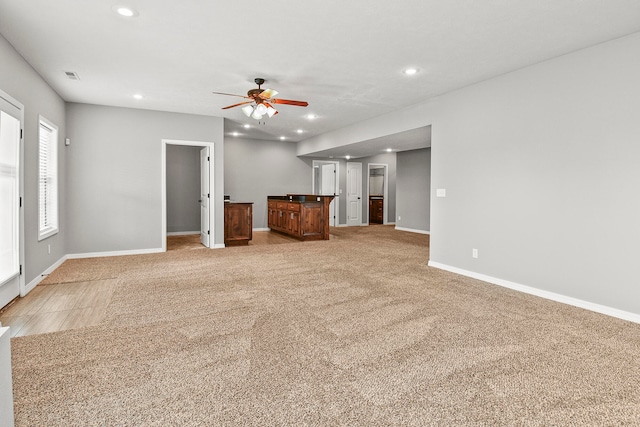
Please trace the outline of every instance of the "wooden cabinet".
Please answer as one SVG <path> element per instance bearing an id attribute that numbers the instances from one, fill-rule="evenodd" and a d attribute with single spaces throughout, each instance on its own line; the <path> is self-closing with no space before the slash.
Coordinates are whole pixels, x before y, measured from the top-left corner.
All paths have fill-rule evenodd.
<path id="1" fill-rule="evenodd" d="M 296 196 L 296 201 L 292 196 L 289 201 L 284 195 L 268 199 L 268 227 L 272 230 L 287 234 L 302 240 L 329 240 L 328 213 L 328 205 L 331 200 L 325 201 L 323 196 Z"/>
<path id="2" fill-rule="evenodd" d="M 225 202 L 224 209 L 224 240 L 225 246 L 230 246 L 247 245 L 252 238 L 252 203 Z"/>
<path id="3" fill-rule="evenodd" d="M 379 196 L 369 196 L 369 223 L 374 223 L 383 224 L 383 211 L 384 201 L 383 197 Z"/>

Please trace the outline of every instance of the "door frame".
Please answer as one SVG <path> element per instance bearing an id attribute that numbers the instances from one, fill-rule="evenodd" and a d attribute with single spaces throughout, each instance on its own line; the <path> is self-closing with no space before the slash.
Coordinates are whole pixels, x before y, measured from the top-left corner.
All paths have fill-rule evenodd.
<path id="1" fill-rule="evenodd" d="M 210 192 L 209 225 L 210 229 L 209 248 L 214 248 L 215 244 L 215 210 L 212 206 L 211 201 L 215 200 L 214 171 L 214 142 L 166 139 L 162 139 L 161 148 L 161 196 L 162 200 L 161 227 L 161 244 L 162 252 L 166 252 L 167 248 L 167 187 L 166 164 L 167 158 L 166 153 L 167 149 L 167 145 L 174 145 L 204 147 L 209 147 L 210 155 L 210 169 L 209 180 Z"/>
<path id="2" fill-rule="evenodd" d="M 22 202 L 20 205 L 18 215 L 18 235 L 18 249 L 19 263 L 21 270 L 18 281 L 19 287 L 19 296 L 24 297 L 32 289 L 28 289 L 25 282 L 26 270 L 26 256 L 25 242 L 24 197 L 24 131 L 25 126 L 24 117 L 24 105 L 0 89 L 0 98 L 17 108 L 20 122 L 21 136 L 19 143 L 18 176 L 19 183 L 18 188 L 19 197 Z"/>
<path id="3" fill-rule="evenodd" d="M 347 198 L 346 205 L 347 215 L 346 222 L 347 226 L 363 226 L 368 225 L 368 217 L 366 224 L 363 221 L 363 213 L 364 215 L 363 203 L 365 203 L 364 197 L 363 176 L 363 167 L 362 162 L 347 162 L 346 167 L 347 172 L 346 197 Z M 359 165 L 360 177 L 359 183 L 360 187 L 360 192 L 359 217 L 358 219 L 359 223 L 351 224 L 349 218 L 349 199 L 350 195 L 349 192 L 350 188 L 349 179 L 349 164 Z M 368 201 L 368 199 L 366 203 L 368 207 Z"/>
<path id="4" fill-rule="evenodd" d="M 339 161 L 331 160 L 312 160 L 312 191 L 315 191 L 315 168 L 320 166 L 324 164 L 334 164 L 336 177 L 335 181 L 334 198 L 332 203 L 335 203 L 334 212 L 335 210 L 335 226 L 339 226 L 340 213 L 339 206 L 339 184 L 340 180 L 339 167 Z"/>
<path id="5" fill-rule="evenodd" d="M 367 205 L 366 217 L 368 220 L 370 215 L 369 208 L 370 178 L 370 172 L 372 168 L 371 166 L 378 168 L 382 166 L 384 170 L 383 181 L 383 224 L 388 224 L 388 164 L 384 163 L 369 163 L 367 170 L 367 181 L 366 179 L 367 187 L 367 200 L 366 207 Z M 367 225 L 369 222 L 367 219 Z"/>

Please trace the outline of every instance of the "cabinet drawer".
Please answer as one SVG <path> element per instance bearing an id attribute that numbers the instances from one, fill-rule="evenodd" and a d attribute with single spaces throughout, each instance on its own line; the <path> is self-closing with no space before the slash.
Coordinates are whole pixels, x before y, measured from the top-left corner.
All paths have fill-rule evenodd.
<path id="1" fill-rule="evenodd" d="M 277 202 L 277 209 L 287 209 L 288 202 Z"/>
<path id="2" fill-rule="evenodd" d="M 276 206 L 276 202 L 274 201 L 268 201 L 268 207 L 270 208 L 274 208 L 275 210 Z"/>
<path id="3" fill-rule="evenodd" d="M 300 210 L 300 204 L 296 203 L 288 203 L 288 210 L 295 212 L 299 212 Z"/>

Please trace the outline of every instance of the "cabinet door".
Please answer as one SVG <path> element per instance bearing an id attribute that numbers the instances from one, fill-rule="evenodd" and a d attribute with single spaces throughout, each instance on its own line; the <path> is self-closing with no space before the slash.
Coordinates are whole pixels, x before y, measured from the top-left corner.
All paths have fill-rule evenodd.
<path id="1" fill-rule="evenodd" d="M 289 219 L 289 230 L 292 234 L 297 235 L 301 234 L 300 233 L 300 213 L 298 212 L 290 212 L 288 213 Z"/>
<path id="2" fill-rule="evenodd" d="M 322 235 L 324 230 L 324 220 L 322 216 L 323 210 L 321 204 L 310 204 L 303 207 L 301 219 L 301 229 L 300 231 L 302 236 L 309 236 Z"/>
<path id="3" fill-rule="evenodd" d="M 251 237 L 251 227 L 249 223 L 251 216 L 250 211 L 251 207 L 244 205 L 235 205 L 233 206 L 229 206 L 225 220 L 225 237 L 228 239 L 246 239 Z"/>
<path id="4" fill-rule="evenodd" d="M 268 227 L 274 229 L 272 228 L 277 228 L 278 221 L 278 212 L 276 208 L 274 207 L 269 207 L 268 220 Z"/>

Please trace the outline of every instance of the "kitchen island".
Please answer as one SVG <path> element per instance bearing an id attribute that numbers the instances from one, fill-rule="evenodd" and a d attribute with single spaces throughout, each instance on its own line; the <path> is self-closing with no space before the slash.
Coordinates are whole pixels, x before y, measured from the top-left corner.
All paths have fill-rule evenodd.
<path id="1" fill-rule="evenodd" d="M 285 196 L 268 196 L 267 200 L 268 204 L 268 227 L 272 230 L 292 236 L 300 240 L 329 240 L 329 205 L 335 196 L 325 196 L 298 194 L 288 194 Z"/>

